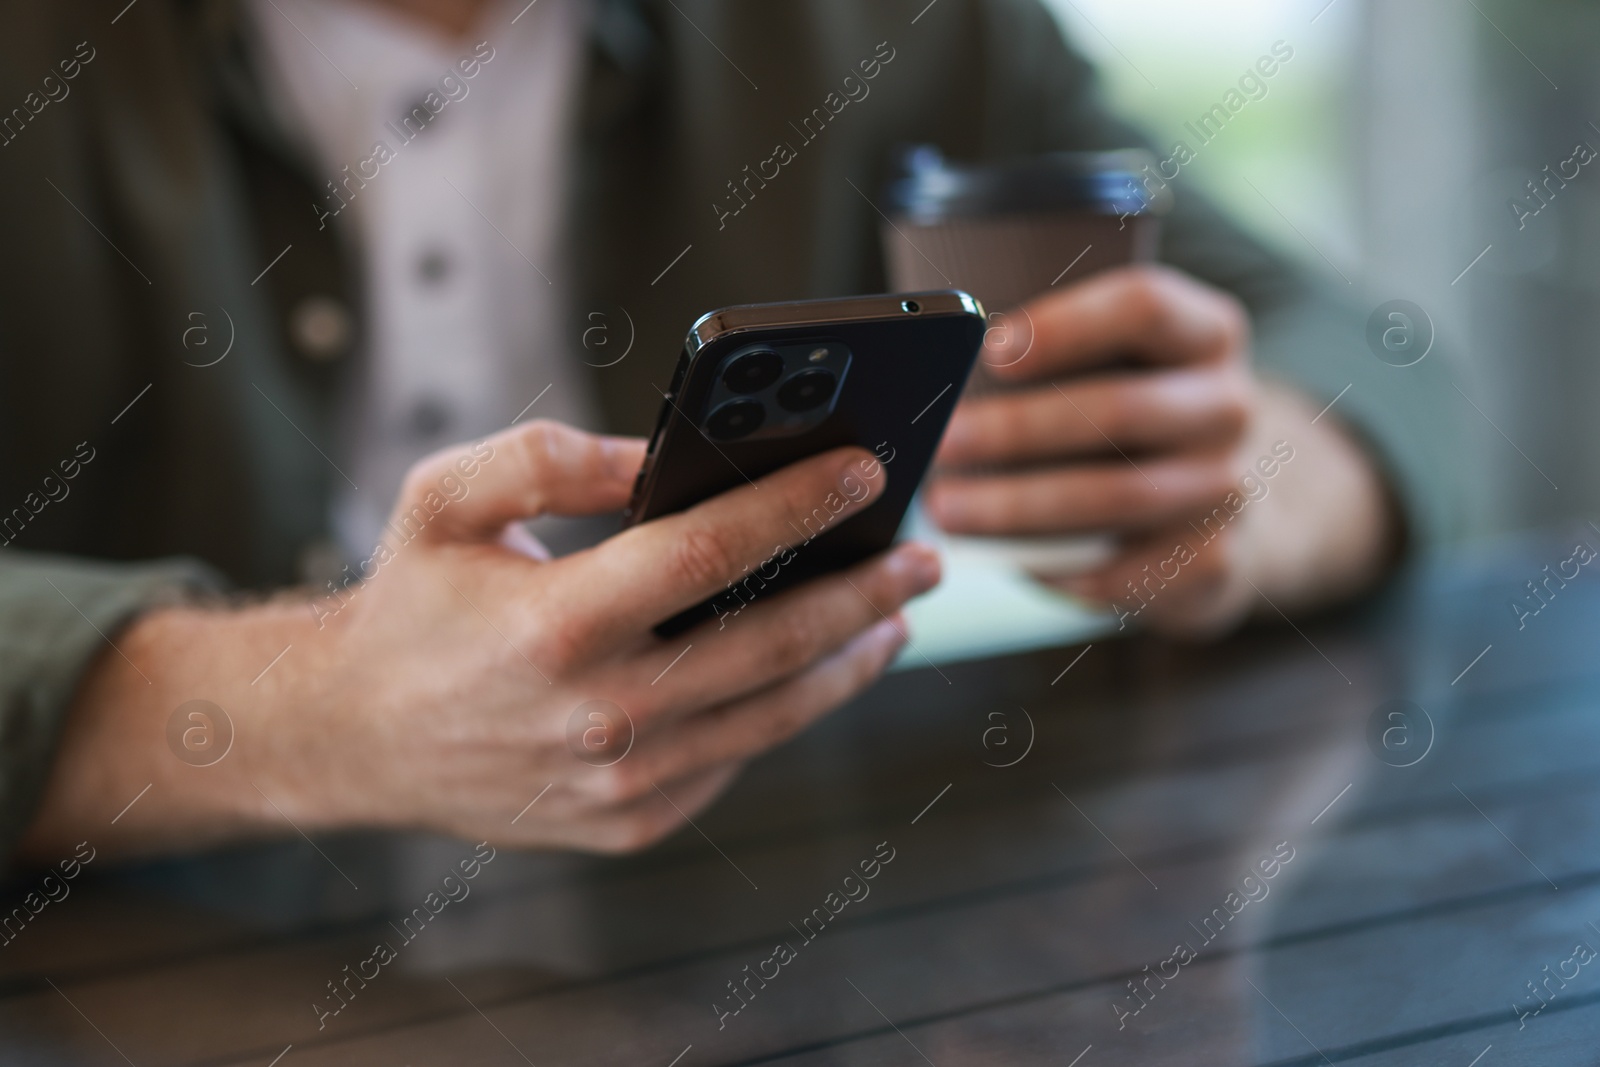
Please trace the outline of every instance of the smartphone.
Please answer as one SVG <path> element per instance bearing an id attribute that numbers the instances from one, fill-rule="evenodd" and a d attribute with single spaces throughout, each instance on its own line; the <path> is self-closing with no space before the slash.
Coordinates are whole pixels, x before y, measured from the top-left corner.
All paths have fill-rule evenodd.
<path id="1" fill-rule="evenodd" d="M 694 323 L 670 383 L 624 520 L 629 526 L 684 509 L 802 459 L 840 446 L 859 445 L 876 457 L 862 462 L 861 483 L 887 476 L 887 489 L 870 507 L 846 520 L 832 521 L 843 506 L 843 493 L 823 499 L 794 528 L 798 543 L 755 562 L 723 592 L 655 626 L 666 637 L 714 617 L 726 624 L 753 601 L 862 560 L 889 547 L 932 457 L 981 347 L 986 324 L 978 300 L 960 289 L 728 307 L 706 314 Z"/>

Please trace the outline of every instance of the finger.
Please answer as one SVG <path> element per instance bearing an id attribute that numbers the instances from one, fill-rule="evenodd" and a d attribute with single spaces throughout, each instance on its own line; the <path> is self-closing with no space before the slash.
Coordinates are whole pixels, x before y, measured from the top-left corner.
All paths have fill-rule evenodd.
<path id="1" fill-rule="evenodd" d="M 1252 394 L 1248 376 L 1233 368 L 1182 368 L 1158 373 L 1118 374 L 1074 381 L 1053 382 L 1017 392 L 981 396 L 964 400 L 957 408 L 941 443 L 937 461 L 947 465 L 1012 463 L 1056 457 L 1111 453 L 1117 448 L 1142 451 L 1232 443 L 1244 430 L 1251 410 Z"/>
<path id="2" fill-rule="evenodd" d="M 553 600 L 574 605 L 561 627 L 571 638 L 580 642 L 605 641 L 625 633 L 639 633 L 683 610 L 701 602 L 762 567 L 786 566 L 805 549 L 803 542 L 848 520 L 880 495 L 887 479 L 883 466 L 860 448 L 836 449 L 797 463 L 753 483 L 722 494 L 685 511 L 635 526 L 589 550 L 566 558 L 576 565 L 562 569 L 554 578 Z"/>
<path id="3" fill-rule="evenodd" d="M 1169 268 L 1136 266 L 1109 271 L 1066 289 L 1036 298 L 1021 308 L 1031 336 L 1023 358 L 1008 353 L 1005 360 L 987 361 L 989 372 L 1004 380 L 1029 380 L 1081 370 L 1130 357 L 1160 365 L 1223 361 L 1231 357 L 1242 358 L 1248 339 L 1248 320 L 1237 300 Z"/>
<path id="4" fill-rule="evenodd" d="M 648 795 L 661 780 L 695 774 L 704 768 L 748 759 L 785 741 L 870 685 L 885 669 L 904 642 L 904 619 L 891 615 L 865 631 L 806 670 L 753 695 L 666 725 L 652 737 L 641 737 L 631 755 L 612 767 L 609 779 L 596 779 L 606 799 L 616 804 Z"/>
<path id="5" fill-rule="evenodd" d="M 729 612 L 686 633 L 680 640 L 646 654 L 639 668 L 649 694 L 644 711 L 637 715 L 645 732 L 651 729 L 651 720 L 668 719 L 728 701 L 803 670 L 871 626 L 896 613 L 907 600 L 936 586 L 941 572 L 938 554 L 927 546 L 910 542 L 837 575 L 821 578 L 766 601 Z"/>
<path id="6" fill-rule="evenodd" d="M 1047 534 L 1091 530 L 1148 530 L 1174 521 L 1208 514 L 1238 491 L 1229 464 L 1231 450 L 1135 460 L 1126 459 L 1077 465 L 1053 470 L 979 476 L 939 475 L 925 493 L 928 510 L 940 527 L 952 533 L 987 535 Z"/>
<path id="7" fill-rule="evenodd" d="M 533 420 L 469 446 L 455 446 L 422 459 L 408 472 L 390 524 L 396 532 L 442 540 L 497 539 L 509 522 L 548 513 L 583 515 L 620 509 L 627 501 L 647 446 L 640 439 L 597 436 L 549 420 Z"/>
<path id="8" fill-rule="evenodd" d="M 1183 524 L 1125 543 L 1121 551 L 1100 569 L 1051 582 L 1076 595 L 1111 607 L 1124 623 L 1133 622 L 1169 634 L 1193 637 L 1213 634 L 1237 621 L 1246 612 L 1254 592 L 1241 576 L 1241 539 L 1234 528 L 1201 532 Z"/>
<path id="9" fill-rule="evenodd" d="M 672 835 L 712 803 L 740 773 L 742 763 L 709 768 L 684 779 L 655 781 L 649 792 L 621 810 L 607 813 L 593 820 L 591 829 L 579 843 L 580 847 L 613 854 L 636 851 L 650 846 Z"/>
<path id="10" fill-rule="evenodd" d="M 688 778 L 655 782 L 661 792 L 646 785 L 647 795 L 640 795 L 620 805 L 597 806 L 594 798 L 578 786 L 582 779 L 562 783 L 558 788 L 565 796 L 552 795 L 524 812 L 506 833 L 490 836 L 495 843 L 515 847 L 565 847 L 612 854 L 635 851 L 658 841 L 684 824 L 684 817 L 697 815 L 719 795 L 743 768 L 739 763 L 703 769 Z M 462 818 L 456 831 L 462 836 L 476 836 L 485 830 L 475 819 Z M 603 767 L 587 773 L 595 777 L 606 773 Z"/>

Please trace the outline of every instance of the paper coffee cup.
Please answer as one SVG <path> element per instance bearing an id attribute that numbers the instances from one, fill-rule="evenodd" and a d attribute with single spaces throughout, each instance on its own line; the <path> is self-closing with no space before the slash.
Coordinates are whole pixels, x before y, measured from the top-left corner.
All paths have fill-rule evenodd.
<path id="1" fill-rule="evenodd" d="M 1164 182 L 1154 177 L 1154 157 L 1140 149 L 1085 153 L 1053 153 L 996 164 L 962 165 L 950 163 L 934 148 L 922 145 L 904 153 L 900 176 L 889 186 L 880 238 L 890 284 L 897 292 L 958 287 L 976 295 L 990 314 L 989 340 L 967 388 L 970 395 L 1001 389 L 983 367 L 1026 359 L 1032 342 L 1031 324 L 1013 311 L 1029 298 L 1113 267 L 1156 259 L 1161 218 L 1171 201 Z M 960 538 L 960 542 L 1005 556 L 1017 567 L 1037 575 L 1064 575 L 1089 569 L 1109 558 L 1116 545 L 1110 534 L 1043 538 Z"/>

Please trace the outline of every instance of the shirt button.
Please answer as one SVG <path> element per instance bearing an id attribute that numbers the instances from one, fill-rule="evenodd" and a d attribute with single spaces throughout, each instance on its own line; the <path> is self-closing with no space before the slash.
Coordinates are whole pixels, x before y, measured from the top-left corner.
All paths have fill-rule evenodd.
<path id="1" fill-rule="evenodd" d="M 436 115 L 426 104 L 427 93 L 421 93 L 414 100 L 410 107 L 404 111 L 400 119 L 403 129 L 408 135 L 408 140 L 415 137 L 420 130 L 428 125 Z"/>
<path id="2" fill-rule="evenodd" d="M 449 258 L 442 249 L 432 248 L 425 251 L 418 261 L 417 268 L 420 279 L 428 285 L 437 285 L 444 281 L 449 274 L 451 265 Z"/>
<path id="3" fill-rule="evenodd" d="M 312 296 L 302 300 L 292 309 L 289 320 L 289 337 L 294 346 L 307 358 L 319 361 L 331 360 L 343 354 L 350 345 L 354 330 L 351 316 L 342 303 L 328 296 Z"/>
<path id="4" fill-rule="evenodd" d="M 405 418 L 405 431 L 410 438 L 419 441 L 426 441 L 439 437 L 451 425 L 452 419 L 451 411 L 446 403 L 437 397 L 422 397 L 414 402 Z"/>

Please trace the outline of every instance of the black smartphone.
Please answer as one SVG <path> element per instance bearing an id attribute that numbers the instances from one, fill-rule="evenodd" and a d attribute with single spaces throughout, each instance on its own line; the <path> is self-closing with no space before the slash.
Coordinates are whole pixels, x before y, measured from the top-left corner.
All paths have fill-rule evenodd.
<path id="1" fill-rule="evenodd" d="M 691 328 L 668 390 L 624 519 L 629 526 L 678 511 L 812 455 L 853 444 L 871 451 L 877 459 L 863 462 L 862 483 L 887 471 L 888 489 L 869 508 L 843 522 L 830 521 L 844 506 L 842 496 L 821 500 L 794 530 L 801 543 L 756 562 L 723 592 L 655 626 L 666 637 L 714 617 L 726 622 L 754 600 L 864 559 L 889 547 L 932 457 L 981 347 L 985 326 L 984 310 L 975 298 L 959 289 L 729 307 L 702 316 Z"/>

